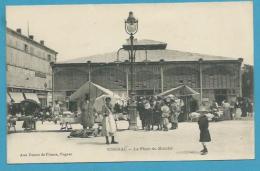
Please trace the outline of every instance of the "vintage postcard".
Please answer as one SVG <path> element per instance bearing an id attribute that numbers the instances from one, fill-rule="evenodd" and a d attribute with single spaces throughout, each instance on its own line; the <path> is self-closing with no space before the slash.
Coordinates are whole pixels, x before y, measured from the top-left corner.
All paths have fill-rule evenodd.
<path id="1" fill-rule="evenodd" d="M 134 161 L 238 160 L 243 159 L 255 159 L 254 110 L 254 100 L 253 17 L 253 3 L 249 1 L 239 2 L 168 3 L 52 5 L 6 6 L 6 76 L 7 160 L 8 164 L 29 163 L 111 162 Z"/>

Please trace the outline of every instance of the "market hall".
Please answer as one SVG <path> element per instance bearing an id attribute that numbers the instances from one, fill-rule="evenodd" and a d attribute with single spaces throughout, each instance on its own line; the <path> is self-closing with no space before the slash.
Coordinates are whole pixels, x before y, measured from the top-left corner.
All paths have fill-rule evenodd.
<path id="1" fill-rule="evenodd" d="M 134 45 L 134 54 L 135 58 L 134 69 L 134 90 L 137 96 L 152 96 L 184 84 L 200 94 L 196 99 L 201 102 L 204 101 L 209 102 L 216 101 L 220 106 L 223 100 L 236 101 L 236 97 L 242 97 L 241 67 L 243 60 L 242 58 L 233 58 L 200 54 L 167 49 L 167 43 L 151 40 L 143 39 L 145 40 L 135 40 Z M 75 104 L 69 101 L 69 96 L 75 92 L 78 88 L 88 81 L 95 83 L 112 91 L 123 97 L 127 97 L 129 94 L 131 80 L 130 79 L 130 73 L 129 50 L 130 46 L 127 42 L 117 51 L 109 53 L 73 59 L 68 61 L 55 63 L 53 66 L 53 90 L 54 99 L 63 102 L 65 108 L 70 108 L 70 110 L 75 110 Z"/>

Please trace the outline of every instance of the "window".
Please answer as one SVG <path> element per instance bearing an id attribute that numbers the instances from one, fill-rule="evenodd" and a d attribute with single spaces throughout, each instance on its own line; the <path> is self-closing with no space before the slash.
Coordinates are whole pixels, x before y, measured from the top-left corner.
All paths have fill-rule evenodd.
<path id="1" fill-rule="evenodd" d="M 39 49 L 36 53 L 37 56 L 40 57 L 40 52 Z"/>
<path id="2" fill-rule="evenodd" d="M 27 52 L 28 52 L 28 45 L 26 44 L 24 44 L 24 51 Z"/>
<path id="3" fill-rule="evenodd" d="M 52 55 L 48 54 L 47 59 L 49 61 L 51 61 L 51 56 Z"/>
<path id="4" fill-rule="evenodd" d="M 30 53 L 33 54 L 34 54 L 34 48 L 32 47 L 30 47 Z"/>
<path id="5" fill-rule="evenodd" d="M 16 39 L 15 43 L 15 47 L 19 49 L 19 43 Z"/>
<path id="6" fill-rule="evenodd" d="M 35 71 L 35 77 L 46 78 L 46 74 L 38 71 Z"/>
<path id="7" fill-rule="evenodd" d="M 8 44 L 9 46 L 13 46 L 13 41 L 10 37 L 8 40 Z"/>
<path id="8" fill-rule="evenodd" d="M 13 58 L 13 50 L 11 49 L 9 50 L 9 54 L 10 55 L 6 56 L 6 61 L 8 64 L 12 64 Z"/>

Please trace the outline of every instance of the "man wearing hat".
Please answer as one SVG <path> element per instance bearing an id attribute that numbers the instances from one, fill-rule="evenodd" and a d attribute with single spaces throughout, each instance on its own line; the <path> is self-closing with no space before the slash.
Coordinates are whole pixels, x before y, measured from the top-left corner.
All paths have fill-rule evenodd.
<path id="1" fill-rule="evenodd" d="M 144 102 L 144 110 L 145 108 L 144 112 L 145 120 L 145 124 L 146 130 L 150 131 L 151 129 L 151 120 L 152 122 L 151 117 L 152 119 L 151 115 L 152 117 L 151 110 L 151 105 L 148 97 Z"/>
<path id="2" fill-rule="evenodd" d="M 142 128 L 145 129 L 145 112 L 144 103 L 145 99 L 142 97 L 140 97 L 140 98 L 137 105 L 137 111 L 138 109 L 140 119 L 142 124 Z"/>

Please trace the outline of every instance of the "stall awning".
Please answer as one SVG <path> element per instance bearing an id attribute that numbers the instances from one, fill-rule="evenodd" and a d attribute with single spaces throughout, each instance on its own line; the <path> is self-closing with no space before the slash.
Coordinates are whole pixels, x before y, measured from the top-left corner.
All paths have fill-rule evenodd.
<path id="1" fill-rule="evenodd" d="M 188 86 L 186 85 L 181 85 L 177 87 L 166 91 L 159 94 L 157 95 L 160 96 L 166 96 L 170 94 L 172 94 L 176 96 L 189 96 L 196 95 L 200 94 Z"/>
<path id="2" fill-rule="evenodd" d="M 22 93 L 18 92 L 11 92 L 9 93 L 11 97 L 14 101 L 14 103 L 19 103 L 24 100 L 24 97 Z"/>
<path id="3" fill-rule="evenodd" d="M 77 100 L 85 96 L 86 92 L 88 95 L 89 93 L 90 99 L 95 99 L 100 96 L 104 94 L 109 95 L 116 95 L 112 91 L 101 86 L 88 81 L 84 84 L 75 92 L 70 96 L 70 100 L 73 101 Z"/>
<path id="4" fill-rule="evenodd" d="M 34 100 L 35 102 L 40 103 L 39 99 L 38 98 L 37 94 L 33 93 L 25 93 L 26 100 L 27 99 Z"/>

